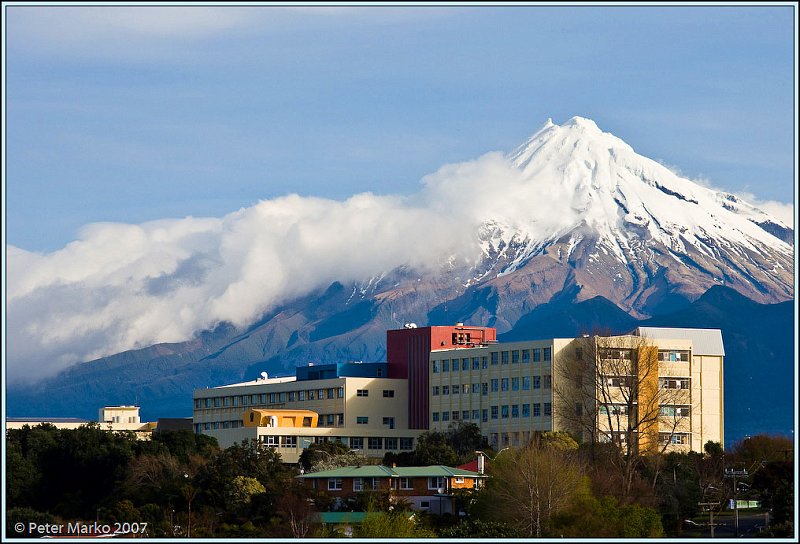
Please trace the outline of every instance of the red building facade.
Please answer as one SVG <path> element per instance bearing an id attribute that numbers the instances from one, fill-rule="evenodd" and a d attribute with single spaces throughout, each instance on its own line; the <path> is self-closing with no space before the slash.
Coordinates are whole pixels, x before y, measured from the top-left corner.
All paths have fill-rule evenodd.
<path id="1" fill-rule="evenodd" d="M 460 323 L 452 326 L 410 327 L 387 331 L 387 355 L 388 377 L 407 379 L 409 390 L 409 429 L 429 429 L 429 390 L 428 369 L 431 352 L 442 349 L 471 348 L 496 342 L 496 329 L 489 327 L 471 327 Z"/>

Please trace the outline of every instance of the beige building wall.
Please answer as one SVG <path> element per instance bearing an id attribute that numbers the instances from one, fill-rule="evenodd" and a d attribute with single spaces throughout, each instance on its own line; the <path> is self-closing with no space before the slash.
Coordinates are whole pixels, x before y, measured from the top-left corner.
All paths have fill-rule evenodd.
<path id="1" fill-rule="evenodd" d="M 554 389 L 566 387 L 561 365 L 573 352 L 577 339 L 567 338 L 497 344 L 486 347 L 432 352 L 429 370 L 430 430 L 444 431 L 454 420 L 476 423 L 494 448 L 525 445 L 534 432 L 557 430 L 576 431 L 575 418 L 564 411 L 577 409 L 554 394 Z M 653 450 L 701 451 L 708 440 L 723 443 L 724 412 L 723 407 L 723 355 L 696 354 L 691 338 L 648 338 L 647 343 L 655 346 L 665 360 L 658 362 L 658 376 L 648 380 L 648 387 L 658 394 L 659 408 L 664 410 L 656 426 L 647 433 Z M 642 342 L 639 337 L 619 336 L 620 348 Z M 601 418 L 595 406 L 598 430 L 607 432 L 607 418 Z M 672 352 L 679 356 L 686 356 L 686 361 L 669 361 Z M 540 361 L 534 361 L 533 350 L 540 350 Z M 544 360 L 544 348 L 550 349 L 550 360 Z M 528 362 L 523 361 L 525 351 L 530 353 Z M 618 422 L 624 427 L 626 420 L 623 416 Z M 458 395 L 452 395 L 453 386 L 458 388 Z M 453 370 L 453 360 L 458 362 L 457 370 Z M 594 376 L 585 383 L 594 383 Z M 448 371 L 444 372 L 445 360 Z"/>
<path id="2" fill-rule="evenodd" d="M 298 381 L 293 378 L 275 378 L 194 391 L 194 431 L 214 436 L 223 448 L 246 439 L 257 439 L 270 446 L 275 446 L 285 463 L 295 463 L 304 449 L 316 442 L 337 440 L 371 457 L 382 458 L 387 451 L 395 452 L 414 449 L 416 439 L 422 432 L 408 430 L 408 381 L 403 379 L 348 377 Z M 317 427 L 286 428 L 244 427 L 242 420 L 245 411 L 252 408 L 309 410 L 319 414 Z"/>

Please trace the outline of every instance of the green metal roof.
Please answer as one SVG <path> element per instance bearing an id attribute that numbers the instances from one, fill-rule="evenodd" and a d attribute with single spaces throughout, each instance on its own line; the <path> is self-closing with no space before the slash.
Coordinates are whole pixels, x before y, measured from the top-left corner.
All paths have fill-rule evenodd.
<path id="1" fill-rule="evenodd" d="M 353 523 L 359 523 L 363 521 L 367 514 L 367 512 L 319 512 L 318 514 L 321 522 L 326 524 Z"/>
<path id="2" fill-rule="evenodd" d="M 382 478 L 413 477 L 462 477 L 483 478 L 487 476 L 467 470 L 439 465 L 420 467 L 388 467 L 380 465 L 367 465 L 363 466 L 348 466 L 335 469 L 304 474 L 298 477 L 303 478 L 353 478 L 378 477 Z"/>

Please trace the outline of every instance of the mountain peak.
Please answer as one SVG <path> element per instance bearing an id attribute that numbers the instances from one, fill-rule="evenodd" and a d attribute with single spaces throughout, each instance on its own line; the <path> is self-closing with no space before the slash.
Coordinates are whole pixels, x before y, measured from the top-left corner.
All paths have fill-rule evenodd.
<path id="1" fill-rule="evenodd" d="M 591 119 L 578 116 L 574 116 L 561 126 L 563 127 L 576 127 L 595 130 L 600 131 L 600 130 L 596 123 Z"/>

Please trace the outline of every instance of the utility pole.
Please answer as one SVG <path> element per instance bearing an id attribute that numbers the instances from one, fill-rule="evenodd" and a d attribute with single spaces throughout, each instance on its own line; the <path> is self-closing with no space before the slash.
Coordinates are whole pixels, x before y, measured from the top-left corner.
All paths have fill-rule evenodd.
<path id="1" fill-rule="evenodd" d="M 713 520 L 713 507 L 717 506 L 721 503 L 717 502 L 702 502 L 697 504 L 702 507 L 708 507 L 710 519 L 709 520 L 710 534 L 711 538 L 714 538 L 714 528 L 715 526 Z"/>
<path id="2" fill-rule="evenodd" d="M 748 476 L 748 471 L 745 469 L 726 469 L 724 475 L 725 478 L 733 478 L 733 501 L 735 525 L 735 536 L 740 537 L 739 530 L 738 499 L 737 501 L 738 489 L 737 478 Z"/>

